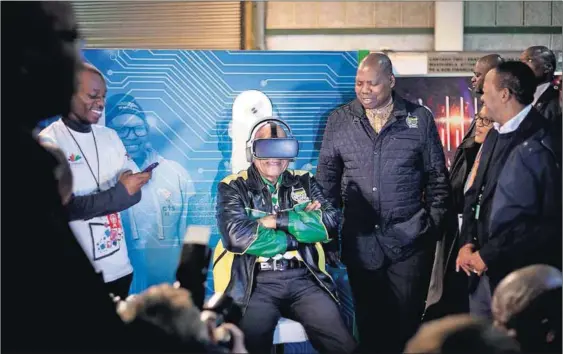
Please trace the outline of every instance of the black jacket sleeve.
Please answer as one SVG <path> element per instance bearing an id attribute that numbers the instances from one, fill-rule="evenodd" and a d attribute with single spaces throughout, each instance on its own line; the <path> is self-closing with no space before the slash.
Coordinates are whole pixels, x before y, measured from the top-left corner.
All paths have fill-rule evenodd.
<path id="1" fill-rule="evenodd" d="M 551 87 L 548 88 L 549 92 L 545 92 L 540 98 L 536 104 L 535 107 L 550 123 L 554 123 L 561 120 L 562 116 L 562 109 L 559 103 L 558 91 Z"/>
<path id="2" fill-rule="evenodd" d="M 317 172 L 316 174 L 318 182 L 326 199 L 332 206 L 336 210 L 340 210 L 342 206 L 341 185 L 344 166 L 342 159 L 335 144 L 336 136 L 336 124 L 340 118 L 340 110 L 336 110 L 328 118 L 324 133 L 318 160 Z M 339 242 L 338 231 L 336 231 L 333 241 L 322 245 L 326 252 L 337 252 L 339 248 Z"/>
<path id="3" fill-rule="evenodd" d="M 418 108 L 425 113 L 422 113 L 427 119 L 426 140 L 425 149 L 423 153 L 424 159 L 425 185 L 424 196 L 426 205 L 432 221 L 437 231 L 442 230 L 443 222 L 447 213 L 450 195 L 450 186 L 448 172 L 446 167 L 443 147 L 438 134 L 437 128 L 432 115 L 426 108 Z"/>
<path id="4" fill-rule="evenodd" d="M 79 220 L 88 220 L 97 217 L 107 215 L 125 210 L 138 203 L 141 199 L 142 194 L 141 190 L 132 196 L 129 195 L 125 187 L 122 183 L 118 182 L 116 186 L 99 193 L 83 196 L 72 196 L 66 207 L 67 213 L 70 221 Z"/>
<path id="5" fill-rule="evenodd" d="M 343 171 L 343 162 L 337 149 L 334 142 L 338 133 L 335 128 L 336 123 L 341 118 L 337 110 L 329 116 L 324 133 L 318 160 L 317 172 L 316 176 L 319 184 L 322 189 L 327 200 L 332 204 L 334 208 L 340 209 L 342 207 L 341 190 L 341 183 Z"/>

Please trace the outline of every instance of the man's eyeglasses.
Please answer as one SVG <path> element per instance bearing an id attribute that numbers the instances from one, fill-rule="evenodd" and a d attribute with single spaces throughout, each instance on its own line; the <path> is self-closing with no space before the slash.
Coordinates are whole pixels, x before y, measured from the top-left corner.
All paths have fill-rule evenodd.
<path id="1" fill-rule="evenodd" d="M 147 129 L 143 126 L 137 126 L 131 127 L 123 126 L 116 130 L 120 138 L 124 138 L 128 137 L 132 130 L 136 136 L 139 137 L 144 137 L 148 134 Z"/>
<path id="2" fill-rule="evenodd" d="M 477 114 L 475 118 L 476 122 L 476 123 L 480 123 L 480 125 L 485 127 L 490 125 L 493 121 L 489 118 L 485 117 L 480 116 L 482 115 Z"/>

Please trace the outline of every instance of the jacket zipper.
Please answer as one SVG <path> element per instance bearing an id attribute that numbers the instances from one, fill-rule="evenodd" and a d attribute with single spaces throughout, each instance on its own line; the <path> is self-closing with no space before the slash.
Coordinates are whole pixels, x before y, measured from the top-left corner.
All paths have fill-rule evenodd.
<path id="1" fill-rule="evenodd" d="M 328 292 L 331 297 L 340 305 L 340 302 L 332 293 L 324 284 L 315 274 L 307 263 L 308 262 L 302 261 L 310 272 L 324 289 Z M 325 273 L 330 279 L 334 282 L 334 281 L 331 276 Z M 304 258 L 302 257 L 298 249 L 297 253 L 298 252 L 302 259 Z"/>
<path id="2" fill-rule="evenodd" d="M 243 311 L 242 312 L 242 316 L 245 313 L 249 303 L 251 295 L 251 293 L 253 285 L 254 277 L 254 273 L 256 268 L 256 264 L 254 264 L 254 265 L 251 272 L 250 277 L 249 287 L 247 289 L 247 298 L 245 302 L 245 306 Z"/>
<path id="3" fill-rule="evenodd" d="M 244 315 L 248 306 L 250 300 L 252 288 L 253 286 L 254 277 L 254 273 L 256 268 L 256 260 L 255 260 L 250 276 L 249 286 L 246 291 L 246 295 L 245 293 L 246 299 L 244 308 L 242 311 L 242 315 Z M 256 232 L 256 237 L 258 237 L 258 228 Z"/>

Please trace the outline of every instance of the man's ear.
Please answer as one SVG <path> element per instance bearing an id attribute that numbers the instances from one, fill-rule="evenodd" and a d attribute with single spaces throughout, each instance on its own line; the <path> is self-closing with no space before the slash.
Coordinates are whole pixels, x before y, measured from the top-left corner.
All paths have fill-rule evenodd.
<path id="1" fill-rule="evenodd" d="M 510 92 L 508 88 L 504 88 L 503 90 L 502 88 L 501 99 L 503 103 L 508 101 L 511 93 Z"/>
<path id="2" fill-rule="evenodd" d="M 396 80 L 394 75 L 392 73 L 390 76 L 390 87 L 393 88 L 395 87 Z"/>

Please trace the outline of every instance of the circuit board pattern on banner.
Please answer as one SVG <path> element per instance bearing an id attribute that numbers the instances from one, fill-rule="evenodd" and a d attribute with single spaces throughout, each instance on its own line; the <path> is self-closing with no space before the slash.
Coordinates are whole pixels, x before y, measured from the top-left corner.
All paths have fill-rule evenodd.
<path id="1" fill-rule="evenodd" d="M 233 101 L 242 92 L 248 90 L 259 90 L 266 94 L 272 102 L 274 114 L 288 122 L 300 144 L 300 153 L 292 167 L 315 172 L 318 153 L 328 114 L 336 107 L 354 98 L 354 82 L 357 63 L 357 52 L 275 52 L 152 50 L 96 50 L 85 50 L 84 57 L 102 72 L 108 84 L 108 99 L 117 94 L 127 94 L 133 97 L 144 112 L 150 128 L 150 145 L 164 158 L 178 163 L 187 171 L 195 187 L 195 194 L 189 199 L 188 224 L 203 224 L 212 226 L 212 246 L 219 238 L 215 218 L 215 202 L 217 183 L 230 173 L 231 140 L 228 134 L 228 129 Z M 207 287 L 212 288 L 211 278 Z"/>

